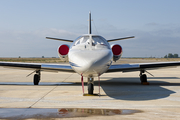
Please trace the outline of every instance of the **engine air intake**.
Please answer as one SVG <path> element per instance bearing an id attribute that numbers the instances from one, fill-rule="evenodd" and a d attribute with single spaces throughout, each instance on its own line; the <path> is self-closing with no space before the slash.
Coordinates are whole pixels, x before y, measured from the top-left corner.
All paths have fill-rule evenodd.
<path id="1" fill-rule="evenodd" d="M 112 47 L 112 51 L 114 55 L 120 55 L 122 52 L 122 47 L 121 46 L 116 44 L 117 45 L 113 45 Z"/>
<path id="2" fill-rule="evenodd" d="M 58 50 L 59 54 L 62 55 L 67 55 L 69 51 L 69 47 L 66 45 L 61 45 Z"/>

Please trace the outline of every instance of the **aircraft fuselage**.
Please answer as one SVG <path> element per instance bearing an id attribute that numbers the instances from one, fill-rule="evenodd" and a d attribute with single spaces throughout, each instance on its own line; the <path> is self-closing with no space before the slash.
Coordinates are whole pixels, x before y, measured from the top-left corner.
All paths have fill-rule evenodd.
<path id="1" fill-rule="evenodd" d="M 77 38 L 72 45 L 69 51 L 68 56 L 69 62 L 71 66 L 74 70 L 75 71 L 82 76 L 91 78 L 94 77 L 100 76 L 102 74 L 107 71 L 110 66 L 112 62 L 112 60 L 113 54 L 109 44 L 104 38 L 98 35 L 97 35 L 87 34 L 89 35 L 84 35 Z"/>

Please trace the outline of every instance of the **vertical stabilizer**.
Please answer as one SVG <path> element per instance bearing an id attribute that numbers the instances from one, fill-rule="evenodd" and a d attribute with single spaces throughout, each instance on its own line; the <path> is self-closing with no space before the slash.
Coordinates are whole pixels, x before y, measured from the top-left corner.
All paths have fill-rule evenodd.
<path id="1" fill-rule="evenodd" d="M 91 12 L 89 12 L 89 34 L 91 34 L 92 33 L 91 28 Z"/>

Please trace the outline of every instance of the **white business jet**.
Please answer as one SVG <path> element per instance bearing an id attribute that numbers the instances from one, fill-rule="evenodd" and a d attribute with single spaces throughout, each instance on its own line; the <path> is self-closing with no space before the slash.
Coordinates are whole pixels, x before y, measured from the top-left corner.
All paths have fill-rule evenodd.
<path id="1" fill-rule="evenodd" d="M 91 13 L 89 13 L 89 34 L 83 35 L 74 40 L 69 40 L 49 37 L 45 37 L 48 39 L 59 40 L 59 41 L 72 42 L 72 43 L 71 47 L 65 44 L 61 45 L 58 49 L 58 52 L 60 59 L 65 60 L 69 60 L 70 65 L 50 64 L 29 63 L 11 62 L 0 62 L 0 66 L 7 67 L 25 69 L 30 69 L 34 71 L 33 73 L 35 73 L 34 78 L 34 85 L 38 85 L 40 80 L 41 71 L 59 71 L 74 72 L 78 73 L 81 77 L 82 87 L 83 93 L 84 95 L 84 84 L 83 77 L 87 77 L 88 94 L 93 94 L 94 86 L 94 77 L 98 77 L 98 80 L 100 80 L 99 75 L 100 77 L 103 73 L 110 72 L 125 72 L 140 71 L 140 80 L 142 84 L 148 84 L 147 79 L 145 72 L 150 69 L 155 69 L 163 67 L 176 66 L 180 66 L 180 62 L 165 62 L 149 63 L 127 64 L 112 65 L 113 60 L 114 62 L 120 59 L 122 54 L 122 48 L 119 44 L 115 44 L 110 46 L 109 42 L 110 42 L 127 39 L 134 38 L 134 36 L 115 39 L 107 40 L 101 36 L 97 35 L 91 34 Z"/>

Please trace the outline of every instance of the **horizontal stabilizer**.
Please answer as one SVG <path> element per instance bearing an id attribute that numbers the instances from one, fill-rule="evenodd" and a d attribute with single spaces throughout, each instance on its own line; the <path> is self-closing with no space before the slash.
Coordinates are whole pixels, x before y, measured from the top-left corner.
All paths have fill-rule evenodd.
<path id="1" fill-rule="evenodd" d="M 135 38 L 135 36 L 132 36 L 130 37 L 119 38 L 115 39 L 107 40 L 109 42 L 121 40 L 133 38 Z"/>
<path id="2" fill-rule="evenodd" d="M 73 40 L 69 40 L 63 39 L 58 38 L 46 37 L 46 39 L 59 40 L 60 41 L 73 42 Z"/>

